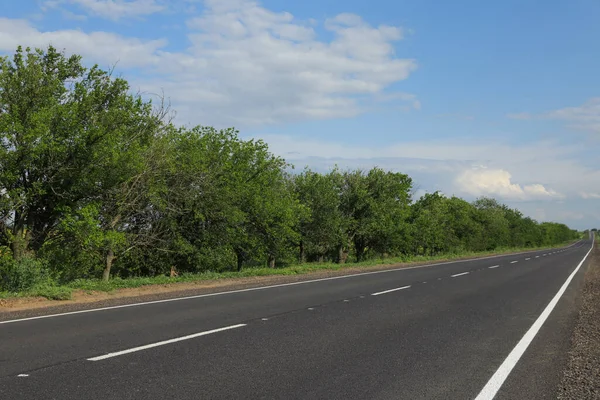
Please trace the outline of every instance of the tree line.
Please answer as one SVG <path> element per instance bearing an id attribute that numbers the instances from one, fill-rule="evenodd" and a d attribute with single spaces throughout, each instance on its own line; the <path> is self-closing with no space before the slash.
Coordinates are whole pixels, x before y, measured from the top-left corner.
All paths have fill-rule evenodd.
<path id="1" fill-rule="evenodd" d="M 361 261 L 377 257 L 400 257 L 552 245 L 579 237 L 564 224 L 537 222 L 489 197 L 471 202 L 435 192 L 414 200 L 412 179 L 405 174 L 374 168 L 370 170 L 294 171 L 286 161 L 269 152 L 266 142 L 240 139 L 237 130 L 175 126 L 170 108 L 163 101 L 145 101 L 140 94 L 132 94 L 127 81 L 97 67 L 85 68 L 79 55 L 67 56 L 51 46 L 44 50 L 18 48 L 12 57 L 0 57 L 0 271 L 5 287 L 13 271 L 40 270 L 62 283 L 82 278 L 149 276 L 177 271 L 188 272 L 239 270 L 245 267 L 286 265 L 302 262 L 338 262 Z"/>

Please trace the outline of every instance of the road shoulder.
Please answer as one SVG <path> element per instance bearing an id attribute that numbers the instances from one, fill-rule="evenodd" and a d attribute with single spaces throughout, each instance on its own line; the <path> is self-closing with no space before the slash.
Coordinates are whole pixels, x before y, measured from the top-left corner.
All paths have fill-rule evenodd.
<path id="1" fill-rule="evenodd" d="M 558 388 L 557 398 L 563 400 L 575 399 L 579 400 L 600 398 L 600 251 L 596 245 L 584 278 L 580 308 L 575 327 L 572 333 L 567 362 L 563 372 L 562 380 Z"/>
<path id="2" fill-rule="evenodd" d="M 584 285 L 585 273 L 591 262 L 589 256 L 569 285 L 552 312 L 503 385 L 494 400 L 508 399 L 556 399 L 556 389 L 560 383 L 568 360 L 568 350 L 572 334 L 576 326 L 582 298 L 582 290 Z M 532 325 L 547 304 L 538 304 L 538 312 L 530 315 Z M 575 268 L 580 259 L 568 266 L 570 272 Z M 541 275 L 539 279 L 543 280 L 545 276 Z"/>

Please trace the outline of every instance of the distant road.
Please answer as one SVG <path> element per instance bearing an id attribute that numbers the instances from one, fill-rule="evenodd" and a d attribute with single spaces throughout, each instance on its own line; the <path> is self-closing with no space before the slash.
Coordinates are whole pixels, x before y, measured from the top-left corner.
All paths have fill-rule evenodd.
<path id="1" fill-rule="evenodd" d="M 247 290 L 41 318 L 0 322 L 0 399 L 401 399 L 522 399 L 553 398 L 567 350 L 575 312 L 574 301 L 592 241 L 586 240 L 565 248 L 414 268 L 375 272 L 259 289 Z"/>

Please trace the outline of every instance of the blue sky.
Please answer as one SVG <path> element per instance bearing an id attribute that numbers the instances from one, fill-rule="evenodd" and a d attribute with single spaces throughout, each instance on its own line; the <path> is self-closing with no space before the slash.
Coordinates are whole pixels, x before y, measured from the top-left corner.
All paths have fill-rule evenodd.
<path id="1" fill-rule="evenodd" d="M 244 137 L 264 138 L 273 151 L 297 165 L 324 171 L 334 165 L 367 168 L 376 165 L 410 174 L 416 181 L 417 194 L 437 190 L 471 199 L 483 195 L 493 196 L 539 220 L 561 221 L 580 229 L 600 225 L 600 171 L 597 160 L 600 143 L 600 54 L 598 50 L 600 2 L 593 0 L 549 1 L 482 1 L 380 0 L 306 0 L 301 2 L 233 0 L 48 0 L 26 1 L 0 0 L 0 53 L 9 54 L 20 44 L 43 48 L 50 43 L 70 53 L 82 54 L 86 62 L 108 67 L 116 63 L 116 71 L 131 82 L 132 88 L 149 94 L 163 92 L 172 101 L 179 123 L 238 127 Z"/>

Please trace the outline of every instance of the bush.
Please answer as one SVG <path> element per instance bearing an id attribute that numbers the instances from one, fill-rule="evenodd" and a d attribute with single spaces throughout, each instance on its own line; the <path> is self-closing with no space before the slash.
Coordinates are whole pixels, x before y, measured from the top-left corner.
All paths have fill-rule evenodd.
<path id="1" fill-rule="evenodd" d="M 32 296 L 39 296 L 44 297 L 51 300 L 70 300 L 72 296 L 72 289 L 62 286 L 55 286 L 51 284 L 42 284 L 34 287 L 28 292 Z"/>
<path id="2" fill-rule="evenodd" d="M 41 260 L 31 257 L 25 257 L 15 261 L 10 255 L 3 255 L 0 259 L 0 290 L 14 292 L 19 292 L 27 290 L 42 283 L 51 281 L 46 266 Z"/>

